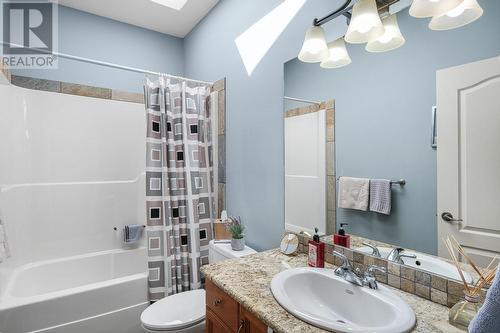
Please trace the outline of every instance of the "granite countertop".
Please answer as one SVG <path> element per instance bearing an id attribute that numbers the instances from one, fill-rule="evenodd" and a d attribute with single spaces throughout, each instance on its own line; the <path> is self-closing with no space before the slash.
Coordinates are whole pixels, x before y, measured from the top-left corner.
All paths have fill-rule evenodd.
<path id="1" fill-rule="evenodd" d="M 270 283 L 274 275 L 286 269 L 284 262 L 292 267 L 306 267 L 306 255 L 287 256 L 280 253 L 277 249 L 255 254 L 239 259 L 233 259 L 201 267 L 202 271 L 208 279 L 250 311 L 277 333 L 304 332 L 327 332 L 302 321 L 290 314 L 275 301 L 270 289 Z M 394 288 L 386 286 L 408 303 L 416 313 L 417 323 L 412 332 L 427 333 L 431 332 L 446 333 L 461 333 L 466 332 L 451 326 L 448 322 L 448 308 Z"/>

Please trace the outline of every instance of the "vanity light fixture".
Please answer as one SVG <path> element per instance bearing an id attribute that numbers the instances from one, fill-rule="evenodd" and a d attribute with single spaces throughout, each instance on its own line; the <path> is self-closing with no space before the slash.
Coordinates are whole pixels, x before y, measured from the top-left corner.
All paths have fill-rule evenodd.
<path id="1" fill-rule="evenodd" d="M 349 55 L 344 41 L 344 37 L 342 37 L 332 42 L 328 43 L 329 55 L 326 59 L 321 62 L 320 67 L 329 69 L 336 68 L 345 66 L 351 63 L 352 61 Z"/>
<path id="2" fill-rule="evenodd" d="M 433 30 L 447 30 L 457 28 L 468 24 L 476 20 L 482 16 L 483 10 L 477 2 L 476 0 L 464 0 L 461 4 L 449 11 L 441 15 L 432 18 L 429 24 L 429 28 Z"/>
<path id="3" fill-rule="evenodd" d="M 299 60 L 310 63 L 314 63 L 319 62 L 327 58 L 329 54 L 328 47 L 326 42 L 324 30 L 321 26 L 312 26 L 306 33 L 305 39 L 301 50 L 298 56 Z"/>
<path id="4" fill-rule="evenodd" d="M 384 34 L 385 30 L 379 15 L 376 2 L 375 0 L 360 0 L 353 6 L 352 13 L 352 17 L 344 40 L 349 43 L 365 43 L 376 39 Z"/>
<path id="5" fill-rule="evenodd" d="M 463 2 L 463 0 L 414 0 L 409 10 L 409 14 L 414 17 L 419 18 L 423 18 L 437 16 L 441 15 L 455 8 Z"/>
<path id="6" fill-rule="evenodd" d="M 350 43 L 367 43 L 365 49 L 369 52 L 385 52 L 401 47 L 405 42 L 397 21 L 396 13 L 388 15 L 390 7 L 401 0 L 359 0 L 353 5 L 353 0 L 346 0 L 343 4 L 334 11 L 323 17 L 314 19 L 313 26 L 307 31 L 305 40 L 299 55 L 299 60 L 306 62 L 321 62 L 320 67 L 325 68 L 335 68 L 344 66 L 352 62 L 343 41 Z M 483 15 L 483 10 L 476 0 L 413 0 L 409 11 L 410 15 L 419 18 L 432 17 L 428 27 L 433 30 L 445 30 L 457 28 L 473 22 Z M 322 25 L 343 15 L 347 20 L 348 28 L 345 36 L 330 43 L 326 44 L 324 31 Z M 383 21 L 379 14 L 382 13 Z"/>
<path id="7" fill-rule="evenodd" d="M 365 49 L 370 52 L 384 52 L 396 49 L 403 45 L 405 43 L 405 39 L 401 33 L 398 24 L 396 14 L 393 14 L 388 16 L 382 20 L 386 32 L 375 40 L 367 43 Z"/>

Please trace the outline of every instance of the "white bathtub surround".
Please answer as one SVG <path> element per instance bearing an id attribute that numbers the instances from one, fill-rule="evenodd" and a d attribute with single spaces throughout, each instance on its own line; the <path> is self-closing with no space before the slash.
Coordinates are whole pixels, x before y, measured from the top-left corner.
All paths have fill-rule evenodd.
<path id="1" fill-rule="evenodd" d="M 54 333 L 107 332 L 140 332 L 140 314 L 147 305 L 147 258 L 145 249 L 122 251 L 123 241 L 121 234 L 112 230 L 115 226 L 120 228 L 127 224 L 144 223 L 145 197 L 144 193 L 145 183 L 145 119 L 144 106 L 140 104 L 26 89 L 10 85 L 0 85 L 0 205 L 12 256 L 0 265 L 0 332 L 12 333 L 37 331 Z"/>
<path id="2" fill-rule="evenodd" d="M 10 250 L 7 238 L 6 229 L 1 219 L 0 220 L 0 263 L 6 260 L 6 259 L 10 257 Z"/>
<path id="3" fill-rule="evenodd" d="M 7 230 L 12 257 L 9 261 L 15 261 L 16 266 L 39 261 L 121 248 L 122 240 L 112 228 L 144 221 L 144 154 L 145 118 L 143 105 L 131 103 L 25 89 L 14 86 L 0 86 L 0 175 L 2 216 Z"/>
<path id="4" fill-rule="evenodd" d="M 48 333 L 69 332 L 73 333 L 86 332 L 140 332 L 139 314 L 148 306 L 147 295 L 146 248 L 133 250 L 115 250 L 93 253 L 71 257 L 42 261 L 18 267 L 12 275 L 0 304 L 0 332 L 18 333 L 34 331 Z"/>
<path id="5" fill-rule="evenodd" d="M 184 291 L 201 288 L 200 265 L 208 262 L 208 244 L 212 237 L 212 221 L 215 217 L 216 187 L 213 163 L 213 152 L 216 146 L 213 139 L 214 127 L 212 116 L 217 114 L 217 110 L 210 110 L 210 87 L 203 85 L 174 80 L 164 77 L 146 79 L 145 90 L 147 121 L 146 193 L 147 235 L 149 254 L 149 294 L 151 300 L 160 300 L 166 296 Z"/>

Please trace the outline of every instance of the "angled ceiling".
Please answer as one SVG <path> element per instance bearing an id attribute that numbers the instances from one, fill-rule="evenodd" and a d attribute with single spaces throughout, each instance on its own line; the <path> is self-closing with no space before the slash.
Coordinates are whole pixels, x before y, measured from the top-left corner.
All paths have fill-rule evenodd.
<path id="1" fill-rule="evenodd" d="M 220 0 L 187 0 L 185 5 L 179 10 L 168 7 L 151 0 L 58 0 L 59 4 L 65 6 L 137 26 L 182 38 L 186 36 L 209 12 Z"/>

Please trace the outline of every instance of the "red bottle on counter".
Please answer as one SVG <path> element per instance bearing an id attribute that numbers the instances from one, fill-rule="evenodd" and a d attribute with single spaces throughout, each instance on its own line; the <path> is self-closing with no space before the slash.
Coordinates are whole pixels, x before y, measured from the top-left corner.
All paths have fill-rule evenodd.
<path id="1" fill-rule="evenodd" d="M 313 267 L 324 268 L 324 261 L 325 243 L 321 242 L 318 233 L 318 228 L 315 228 L 315 233 L 313 237 L 313 240 L 309 240 L 308 245 L 308 266 Z"/>
<path id="2" fill-rule="evenodd" d="M 340 226 L 341 226 L 338 232 L 339 233 L 334 234 L 333 240 L 334 242 L 334 244 L 342 246 L 348 248 L 350 248 L 350 235 L 346 235 L 345 231 L 343 227 L 346 225 L 349 225 L 346 223 L 341 223 Z"/>

